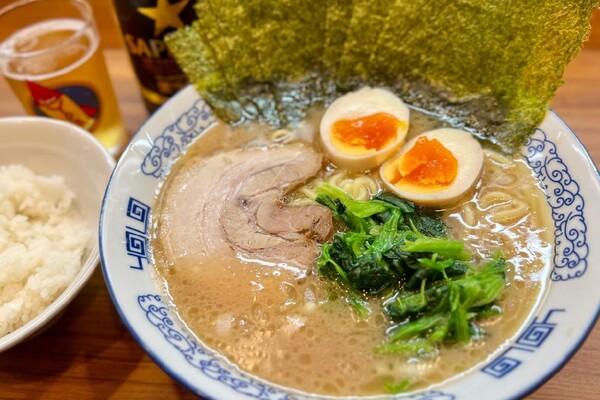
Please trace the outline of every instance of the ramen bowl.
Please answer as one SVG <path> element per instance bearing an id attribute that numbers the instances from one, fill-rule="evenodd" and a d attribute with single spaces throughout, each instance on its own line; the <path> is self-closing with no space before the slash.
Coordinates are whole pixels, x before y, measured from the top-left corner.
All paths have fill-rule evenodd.
<path id="1" fill-rule="evenodd" d="M 60 176 L 76 196 L 76 204 L 92 236 L 99 220 L 101 201 L 107 182 L 115 164 L 114 160 L 103 146 L 88 132 L 72 124 L 47 118 L 35 117 L 0 117 L 0 166 L 16 164 L 23 165 L 37 175 L 44 176 Z M 40 332 L 57 319 L 85 285 L 98 265 L 99 257 L 98 242 L 94 240 L 83 256 L 81 268 L 64 291 L 35 317 L 10 333 L 0 338 L 0 353 Z"/>
<path id="2" fill-rule="evenodd" d="M 104 275 L 114 303 L 131 333 L 153 360 L 174 379 L 196 394 L 214 399 L 313 399 L 325 397 L 275 385 L 241 370 L 202 343 L 170 307 L 156 282 L 149 245 L 154 201 L 173 164 L 194 140 L 202 136 L 215 122 L 215 116 L 191 86 L 187 87 L 169 101 L 143 125 L 121 158 L 107 188 L 102 209 L 100 227 L 100 251 Z M 550 281 L 536 305 L 518 331 L 485 360 L 459 376 L 424 389 L 405 394 L 373 396 L 377 398 L 408 397 L 412 399 L 468 399 L 475 398 L 500 399 L 524 396 L 538 387 L 563 366 L 583 342 L 597 319 L 600 299 L 596 284 L 600 278 L 600 271 L 591 267 L 600 261 L 599 249 L 591 246 L 592 238 L 600 234 L 600 211 L 591 205 L 600 195 L 600 180 L 596 169 L 581 143 L 557 115 L 549 111 L 544 121 L 522 149 L 522 156 L 541 183 L 551 210 L 554 230 L 554 253 L 546 275 Z"/>

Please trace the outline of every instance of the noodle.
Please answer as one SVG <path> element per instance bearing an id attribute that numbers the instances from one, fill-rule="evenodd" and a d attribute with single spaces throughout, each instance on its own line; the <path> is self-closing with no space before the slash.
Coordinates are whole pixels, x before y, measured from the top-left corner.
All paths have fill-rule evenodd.
<path id="1" fill-rule="evenodd" d="M 379 188 L 374 179 L 366 175 L 361 175 L 355 178 L 350 177 L 347 171 L 341 171 L 331 176 L 327 182 L 331 185 L 339 188 L 343 190 L 356 200 L 369 200 L 372 195 L 376 194 Z"/>
<path id="2" fill-rule="evenodd" d="M 356 200 L 368 200 L 379 191 L 379 186 L 373 177 L 366 175 L 359 175 L 354 177 L 347 171 L 342 170 L 324 179 L 317 179 L 298 189 L 297 192 L 300 196 L 295 197 L 290 203 L 296 205 L 303 205 L 313 203 L 316 197 L 315 187 L 325 183 L 343 190 Z"/>
<path id="3" fill-rule="evenodd" d="M 279 143 L 284 144 L 289 142 L 293 139 L 294 135 L 289 131 L 284 129 L 280 129 L 275 131 L 270 135 L 270 140 L 276 143 Z"/>
<path id="4" fill-rule="evenodd" d="M 509 205 L 503 205 L 496 207 L 494 211 L 490 216 L 490 218 L 493 222 L 505 225 L 513 223 L 526 217 L 529 213 L 529 208 L 525 202 L 521 200 L 515 200 Z"/>
<path id="5" fill-rule="evenodd" d="M 475 208 L 475 205 L 471 203 L 468 203 L 462 208 L 461 213 L 461 217 L 463 221 L 468 227 L 472 228 L 476 226 L 477 225 L 477 221 L 474 208 Z"/>
<path id="6" fill-rule="evenodd" d="M 492 222 L 503 225 L 512 224 L 532 214 L 531 210 L 536 209 L 540 206 L 535 195 L 540 189 L 533 184 L 533 180 L 523 180 L 518 177 L 531 174 L 525 165 L 520 162 L 516 162 L 499 153 L 490 150 L 486 150 L 485 174 L 487 175 L 486 183 L 482 189 L 478 200 L 479 208 L 487 213 L 487 218 Z"/>

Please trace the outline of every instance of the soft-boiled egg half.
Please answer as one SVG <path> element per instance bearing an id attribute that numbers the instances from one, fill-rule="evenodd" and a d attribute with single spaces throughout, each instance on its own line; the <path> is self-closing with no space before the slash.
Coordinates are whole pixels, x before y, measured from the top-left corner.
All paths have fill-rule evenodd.
<path id="1" fill-rule="evenodd" d="M 482 169 L 484 155 L 480 144 L 471 134 L 463 130 L 442 128 L 426 132 L 412 139 L 401 149 L 399 153 L 381 166 L 380 175 L 385 186 L 399 196 L 424 206 L 443 206 L 455 203 L 472 188 L 478 179 Z"/>
<path id="2" fill-rule="evenodd" d="M 378 88 L 364 87 L 359 90 L 345 94 L 334 101 L 325 112 L 320 124 L 320 135 L 324 150 L 331 161 L 338 166 L 353 170 L 367 170 L 379 165 L 401 146 L 408 130 L 409 118 L 409 109 L 398 97 L 389 91 Z"/>

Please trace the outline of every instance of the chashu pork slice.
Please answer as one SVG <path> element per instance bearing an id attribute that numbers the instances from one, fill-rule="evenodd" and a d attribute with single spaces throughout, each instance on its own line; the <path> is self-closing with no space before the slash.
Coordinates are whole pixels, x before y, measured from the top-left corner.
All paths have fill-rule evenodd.
<path id="1" fill-rule="evenodd" d="M 292 206 L 283 204 L 283 196 L 315 175 L 322 167 L 322 156 L 311 147 L 303 144 L 292 144 L 276 147 L 232 150 L 209 157 L 196 157 L 189 160 L 177 171 L 165 189 L 158 226 L 158 235 L 165 256 L 172 260 L 188 256 L 208 257 L 229 252 L 244 259 L 291 266 L 306 270 L 313 268 L 319 249 L 318 242 L 324 242 L 332 233 L 332 218 L 329 209 L 319 205 Z"/>

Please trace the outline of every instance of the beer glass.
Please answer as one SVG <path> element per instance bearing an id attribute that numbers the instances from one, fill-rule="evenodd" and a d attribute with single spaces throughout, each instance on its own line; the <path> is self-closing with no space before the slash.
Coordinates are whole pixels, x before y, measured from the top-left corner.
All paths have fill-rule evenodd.
<path id="1" fill-rule="evenodd" d="M 127 141 L 128 137 L 118 109 L 116 99 L 108 74 L 100 46 L 100 40 L 90 5 L 83 0 L 18 0 L 0 9 L 0 70 L 20 100 L 28 114 L 44 116 L 68 121 L 91 132 L 115 155 Z"/>

